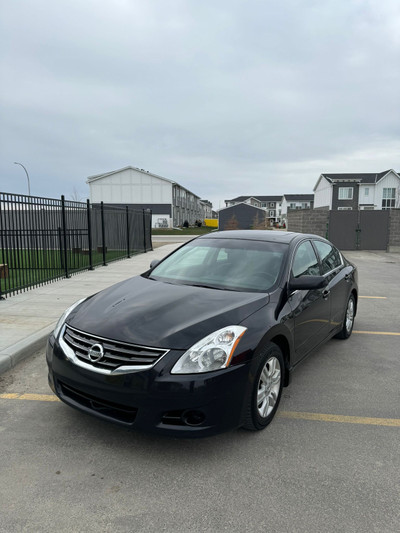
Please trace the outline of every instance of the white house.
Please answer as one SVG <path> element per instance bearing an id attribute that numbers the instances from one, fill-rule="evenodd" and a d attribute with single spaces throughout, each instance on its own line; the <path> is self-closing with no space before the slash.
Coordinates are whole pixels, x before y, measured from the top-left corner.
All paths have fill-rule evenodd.
<path id="1" fill-rule="evenodd" d="M 314 207 L 327 207 L 331 210 L 384 210 L 396 207 L 400 207 L 400 175 L 392 169 L 379 173 L 371 173 L 335 174 L 327 173 L 321 174 L 314 188 L 315 198 L 314 203 Z"/>
<path id="2" fill-rule="evenodd" d="M 301 209 L 308 209 L 313 208 L 314 196 L 313 194 L 284 194 L 282 198 L 282 218 L 284 219 L 286 218 L 288 209 L 292 209 L 296 210 Z"/>
<path id="3" fill-rule="evenodd" d="M 152 227 L 169 227 L 182 225 L 186 220 L 191 224 L 198 220 L 212 217 L 212 204 L 206 200 L 202 200 L 196 195 L 174 181 L 141 169 L 129 166 L 121 169 L 93 176 L 87 178 L 90 190 L 90 201 L 94 204 L 102 202 L 108 205 L 128 206 L 140 209 L 152 209 Z"/>

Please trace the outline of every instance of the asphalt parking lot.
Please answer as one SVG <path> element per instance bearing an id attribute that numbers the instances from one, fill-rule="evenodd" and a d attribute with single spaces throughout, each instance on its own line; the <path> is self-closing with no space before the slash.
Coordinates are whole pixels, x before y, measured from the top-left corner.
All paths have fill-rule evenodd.
<path id="1" fill-rule="evenodd" d="M 84 415 L 56 401 L 48 387 L 44 352 L 40 352 L 0 377 L 0 532 L 48 532 L 56 530 L 74 532 L 216 532 L 220 531 L 279 532 L 398 532 L 400 520 L 400 316 L 400 254 L 348 252 L 346 256 L 357 264 L 359 270 L 360 300 L 353 335 L 346 341 L 333 339 L 298 368 L 289 387 L 285 389 L 278 416 L 264 432 L 252 433 L 240 430 L 203 440 L 179 440 L 132 433 Z"/>

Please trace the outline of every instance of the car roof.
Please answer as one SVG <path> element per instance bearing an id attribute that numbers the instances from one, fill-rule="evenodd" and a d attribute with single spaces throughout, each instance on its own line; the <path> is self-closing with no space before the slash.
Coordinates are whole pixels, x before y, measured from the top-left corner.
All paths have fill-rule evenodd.
<path id="1" fill-rule="evenodd" d="M 282 231 L 268 230 L 230 230 L 228 231 L 223 231 L 213 232 L 199 237 L 199 239 L 228 239 L 251 240 L 289 244 L 295 240 L 299 240 L 303 238 L 314 238 L 326 240 L 317 235 L 299 233 Z"/>

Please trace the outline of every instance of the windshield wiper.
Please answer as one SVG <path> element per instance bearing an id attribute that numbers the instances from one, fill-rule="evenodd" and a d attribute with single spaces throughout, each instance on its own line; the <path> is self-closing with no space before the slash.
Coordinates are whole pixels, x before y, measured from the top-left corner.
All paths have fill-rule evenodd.
<path id="1" fill-rule="evenodd" d="M 196 287 L 213 289 L 218 290 L 224 290 L 231 291 L 234 289 L 230 289 L 225 287 L 221 287 L 209 285 L 203 284 L 190 283 L 186 285 L 188 285 Z"/>

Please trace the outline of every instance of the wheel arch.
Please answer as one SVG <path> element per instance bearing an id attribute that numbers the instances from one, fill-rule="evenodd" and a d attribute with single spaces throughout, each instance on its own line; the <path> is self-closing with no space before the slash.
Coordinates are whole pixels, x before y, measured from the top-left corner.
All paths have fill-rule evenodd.
<path id="1" fill-rule="evenodd" d="M 283 355 L 285 366 L 284 380 L 283 385 L 284 387 L 288 386 L 289 382 L 289 378 L 290 360 L 291 360 L 290 353 L 290 345 L 288 340 L 283 334 L 279 334 L 269 339 L 269 341 L 277 345 L 280 349 Z"/>
<path id="2" fill-rule="evenodd" d="M 355 301 L 355 314 L 357 313 L 358 305 L 358 295 L 357 290 L 354 286 L 351 292 L 351 293 L 354 297 Z"/>

